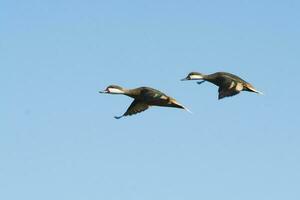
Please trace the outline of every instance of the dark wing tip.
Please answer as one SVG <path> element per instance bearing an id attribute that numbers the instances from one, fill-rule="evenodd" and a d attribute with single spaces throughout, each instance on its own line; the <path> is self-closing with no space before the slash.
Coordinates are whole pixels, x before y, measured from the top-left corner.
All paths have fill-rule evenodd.
<path id="1" fill-rule="evenodd" d="M 224 96 L 220 96 L 219 94 L 218 99 L 219 100 L 221 100 L 226 97 Z"/>

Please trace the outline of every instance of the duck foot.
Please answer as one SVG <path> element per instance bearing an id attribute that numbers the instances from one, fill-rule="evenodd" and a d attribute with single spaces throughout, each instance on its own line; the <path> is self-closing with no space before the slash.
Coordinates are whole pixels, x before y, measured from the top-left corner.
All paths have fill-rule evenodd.
<path id="1" fill-rule="evenodd" d="M 120 119 L 125 116 L 114 116 L 115 119 Z"/>
<path id="2" fill-rule="evenodd" d="M 199 84 L 199 85 L 205 82 L 206 81 L 198 81 L 197 84 Z"/>

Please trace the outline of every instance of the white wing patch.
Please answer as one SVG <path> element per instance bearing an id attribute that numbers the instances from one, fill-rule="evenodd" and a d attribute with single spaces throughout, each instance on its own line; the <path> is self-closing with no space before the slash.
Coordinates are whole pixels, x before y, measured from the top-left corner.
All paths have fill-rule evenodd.
<path id="1" fill-rule="evenodd" d="M 229 87 L 229 89 L 231 89 L 235 86 L 235 82 L 233 81 L 232 81 Z"/>
<path id="2" fill-rule="evenodd" d="M 242 91 L 243 89 L 243 84 L 241 83 L 237 83 L 236 88 L 234 88 L 238 91 Z"/>
<path id="3" fill-rule="evenodd" d="M 168 97 L 164 95 L 159 98 L 166 100 L 168 99 Z"/>

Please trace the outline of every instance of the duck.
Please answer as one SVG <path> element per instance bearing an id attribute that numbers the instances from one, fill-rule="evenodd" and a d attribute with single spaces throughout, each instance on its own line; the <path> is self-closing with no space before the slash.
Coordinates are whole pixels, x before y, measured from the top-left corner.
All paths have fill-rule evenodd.
<path id="1" fill-rule="evenodd" d="M 192 72 L 188 74 L 186 78 L 180 80 L 183 80 L 181 81 L 194 80 L 202 80 L 196 83 L 201 84 L 207 81 L 219 87 L 218 92 L 218 100 L 222 99 L 226 97 L 230 97 L 238 94 L 242 91 L 246 91 L 255 93 L 259 94 L 263 94 L 263 93 L 254 88 L 253 85 L 244 80 L 238 76 L 227 72 L 218 72 L 211 74 L 207 75 L 197 72 Z"/>
<path id="2" fill-rule="evenodd" d="M 140 113 L 146 110 L 150 107 L 152 106 L 169 107 L 177 108 L 187 110 L 185 111 L 191 112 L 191 111 L 171 97 L 158 90 L 148 87 L 141 87 L 133 89 L 126 89 L 117 85 L 109 85 L 105 90 L 101 91 L 99 91 L 99 93 L 110 94 L 114 94 L 125 95 L 134 99 L 133 101 L 124 114 L 120 116 L 115 116 L 116 120 L 126 116 L 129 116 Z"/>

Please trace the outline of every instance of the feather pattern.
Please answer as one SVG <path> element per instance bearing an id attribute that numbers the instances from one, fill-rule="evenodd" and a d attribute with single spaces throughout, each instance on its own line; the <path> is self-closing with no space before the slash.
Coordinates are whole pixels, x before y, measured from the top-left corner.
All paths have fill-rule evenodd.
<path id="1" fill-rule="evenodd" d="M 114 118 L 119 119 L 123 117 L 133 115 L 142 112 L 146 110 L 151 106 L 155 106 L 170 107 L 185 109 L 187 110 L 183 105 L 179 104 L 176 100 L 160 91 L 149 87 L 138 87 L 140 88 L 130 89 L 121 89 L 125 92 L 123 94 L 128 96 L 132 98 L 134 98 L 134 100 L 128 108 L 126 112 L 121 116 L 117 116 Z M 114 88 L 117 86 L 113 86 Z M 118 88 L 122 88 L 120 87 L 118 86 Z"/>
<path id="2" fill-rule="evenodd" d="M 233 74 L 225 72 L 218 72 L 208 75 L 204 75 L 204 80 L 212 83 L 219 87 L 219 91 L 218 89 L 219 94 L 218 98 L 221 99 L 239 94 L 242 91 L 246 91 L 260 93 L 262 92 L 257 91 L 252 85 L 241 78 Z"/>
<path id="3" fill-rule="evenodd" d="M 119 119 L 125 116 L 130 116 L 144 111 L 148 109 L 149 107 L 149 105 L 143 102 L 136 100 L 134 100 L 128 108 L 126 112 L 121 116 L 119 117 L 114 117 L 118 119 Z"/>

